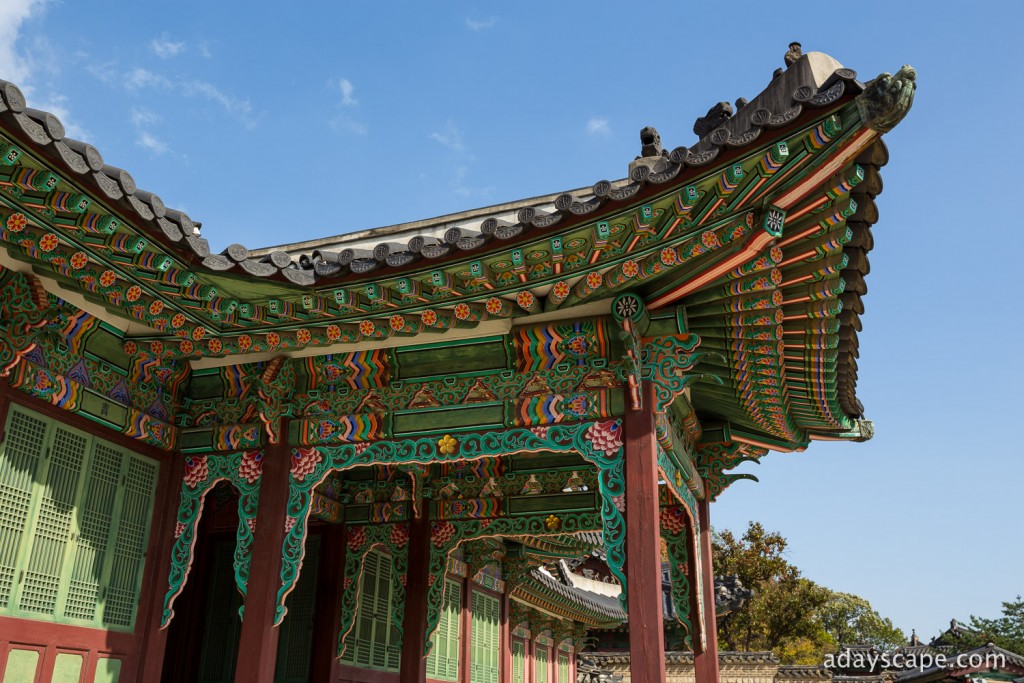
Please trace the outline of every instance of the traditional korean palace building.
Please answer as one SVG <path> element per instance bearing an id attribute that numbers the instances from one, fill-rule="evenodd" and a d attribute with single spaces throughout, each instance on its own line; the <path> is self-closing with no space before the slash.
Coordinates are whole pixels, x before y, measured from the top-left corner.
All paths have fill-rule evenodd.
<path id="1" fill-rule="evenodd" d="M 886 150 L 881 138 L 911 106 L 915 74 L 908 66 L 866 84 L 828 55 L 796 52 L 756 98 L 714 108 L 697 122 L 695 144 L 664 151 L 654 129 L 642 131 L 642 151 L 623 180 L 428 220 L 272 249 L 250 250 L 236 243 L 215 254 L 190 217 L 165 205 L 89 144 L 69 139 L 56 116 L 30 108 L 15 84 L 0 84 L 0 682 L 26 681 L 431 681 L 568 683 L 590 630 L 615 628 L 627 617 L 632 681 L 665 680 L 661 557 L 669 558 L 672 604 L 699 683 L 719 680 L 708 505 L 739 476 L 731 468 L 774 451 L 802 450 L 815 440 L 864 440 L 872 436 L 856 394 L 859 319 Z M 598 547 L 618 588 L 610 601 L 553 578 L 558 560 L 589 556 Z"/>

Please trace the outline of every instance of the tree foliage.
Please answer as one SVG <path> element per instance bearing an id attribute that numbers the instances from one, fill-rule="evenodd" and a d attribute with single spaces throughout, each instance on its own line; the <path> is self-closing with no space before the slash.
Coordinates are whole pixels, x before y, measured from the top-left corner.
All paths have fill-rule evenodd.
<path id="1" fill-rule="evenodd" d="M 853 595 L 834 592 L 807 579 L 784 557 L 788 543 L 780 533 L 767 531 L 760 523 L 751 522 L 741 538 L 727 530 L 714 535 L 714 571 L 716 576 L 737 574 L 744 586 L 754 591 L 754 597 L 742 608 L 720 619 L 717 627 L 720 650 L 745 651 L 772 651 L 786 664 L 820 664 L 825 653 L 836 651 L 841 644 L 865 643 L 888 648 L 905 643 L 904 635 L 890 621 L 877 614 L 866 600 Z"/>
<path id="2" fill-rule="evenodd" d="M 1018 595 L 1015 600 L 1002 603 L 1002 616 L 997 618 L 971 617 L 969 627 L 954 640 L 942 638 L 943 642 L 950 644 L 958 651 L 968 651 L 985 645 L 990 642 L 1002 648 L 1024 656 L 1024 599 Z"/>

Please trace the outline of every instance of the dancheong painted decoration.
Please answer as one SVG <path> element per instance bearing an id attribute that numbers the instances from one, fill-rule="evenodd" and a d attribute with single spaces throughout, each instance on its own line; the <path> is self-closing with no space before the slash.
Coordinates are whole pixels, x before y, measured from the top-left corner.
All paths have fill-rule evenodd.
<path id="1" fill-rule="evenodd" d="M 793 57 L 752 100 L 715 107 L 695 124 L 698 142 L 666 151 L 652 128 L 641 131 L 641 151 L 621 180 L 381 230 L 257 250 L 234 244 L 215 254 L 189 215 L 166 206 L 88 143 L 69 139 L 56 116 L 30 108 L 17 86 L 0 80 L 0 648 L 0 679 L 13 680 L 237 681 L 576 681 L 576 655 L 599 634 L 627 631 L 633 681 L 664 680 L 666 644 L 692 651 L 698 682 L 717 681 L 715 578 L 711 574 L 709 504 L 749 474 L 734 471 L 742 463 L 808 447 L 813 440 L 866 440 L 873 434 L 856 394 L 859 321 L 886 148 L 881 139 L 912 106 L 916 74 L 909 66 L 866 82 L 824 53 Z"/>

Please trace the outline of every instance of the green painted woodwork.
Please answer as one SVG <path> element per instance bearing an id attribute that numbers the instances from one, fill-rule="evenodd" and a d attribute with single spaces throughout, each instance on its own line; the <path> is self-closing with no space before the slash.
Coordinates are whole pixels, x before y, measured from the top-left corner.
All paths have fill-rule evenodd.
<path id="1" fill-rule="evenodd" d="M 359 598 L 354 627 L 346 639 L 342 661 L 355 666 L 386 671 L 398 671 L 401 652 L 400 635 L 392 623 L 393 595 L 392 562 L 388 556 L 378 551 L 369 551 L 363 558 L 362 570 L 359 582 Z"/>
<path id="2" fill-rule="evenodd" d="M 511 683 L 527 683 L 526 678 L 526 652 L 525 643 L 519 640 L 513 640 L 511 645 L 512 657 L 512 672 Z"/>
<path id="3" fill-rule="evenodd" d="M 548 683 L 549 679 L 549 648 L 536 643 L 535 647 L 534 668 L 534 683 Z"/>
<path id="4" fill-rule="evenodd" d="M 83 656 L 75 654 L 67 653 L 57 653 L 55 658 L 53 674 L 50 683 L 79 683 L 83 666 Z"/>
<path id="5" fill-rule="evenodd" d="M 0 459 L 0 614 L 130 631 L 134 625 L 159 465 L 15 405 L 8 416 L 6 441 Z"/>
<path id="6" fill-rule="evenodd" d="M 437 627 L 431 637 L 431 649 L 427 659 L 427 676 L 441 681 L 458 681 L 460 658 L 460 639 L 462 596 L 462 583 L 449 579 L 445 579 L 445 597 Z"/>
<path id="7" fill-rule="evenodd" d="M 118 683 L 122 666 L 122 659 L 104 658 L 97 661 L 93 683 Z"/>
<path id="8" fill-rule="evenodd" d="M 36 671 L 40 656 L 40 652 L 36 650 L 18 649 L 11 649 L 8 654 L 2 683 L 22 683 L 36 680 Z"/>
<path id="9" fill-rule="evenodd" d="M 396 379 L 421 379 L 432 376 L 450 376 L 454 368 L 460 373 L 500 369 L 505 369 L 510 363 L 504 338 L 485 339 L 443 344 L 433 344 L 421 347 L 408 347 L 395 349 Z"/>
<path id="10" fill-rule="evenodd" d="M 570 683 L 569 678 L 569 657 L 563 654 L 558 654 L 558 679 L 557 683 Z"/>
<path id="11" fill-rule="evenodd" d="M 287 616 L 280 626 L 274 683 L 306 683 L 309 679 L 309 673 L 311 664 L 314 617 L 316 602 L 318 565 L 320 548 L 320 536 L 311 538 L 307 545 L 305 562 L 306 568 L 295 589 L 288 597 L 289 610 Z"/>
<path id="12" fill-rule="evenodd" d="M 499 679 L 500 653 L 500 602 L 498 598 L 476 591 L 472 591 L 471 608 L 472 617 L 471 638 L 471 662 L 470 683 L 497 683 Z"/>

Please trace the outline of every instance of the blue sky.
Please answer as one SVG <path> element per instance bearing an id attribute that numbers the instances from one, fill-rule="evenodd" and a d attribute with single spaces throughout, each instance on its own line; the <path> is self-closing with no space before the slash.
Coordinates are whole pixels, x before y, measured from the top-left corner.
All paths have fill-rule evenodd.
<path id="1" fill-rule="evenodd" d="M 859 394 L 877 428 L 869 444 L 815 444 L 806 454 L 771 454 L 755 471 L 762 483 L 741 482 L 724 494 L 711 513 L 717 526 L 740 530 L 753 518 L 790 538 L 790 559 L 820 584 L 864 596 L 905 630 L 933 636 L 953 618 L 997 614 L 1000 602 L 1024 592 L 1022 513 L 1024 451 L 1012 425 L 1020 425 L 1021 350 L 1022 308 L 1016 289 L 1024 237 L 1014 213 L 1013 160 L 1020 157 L 1021 76 L 1017 49 L 1024 8 L 1015 2 L 929 3 L 650 3 L 643 9 L 612 2 L 514 3 L 305 3 L 288 5 L 226 2 L 124 3 L 0 2 L 0 76 L 24 87 L 31 106 L 57 112 L 71 133 L 96 145 L 110 164 L 128 169 L 142 186 L 203 223 L 203 233 L 218 250 L 235 241 L 254 248 L 396 223 L 620 178 L 639 149 L 638 129 L 654 124 L 668 148 L 693 143 L 692 122 L 715 102 L 753 96 L 767 84 L 791 39 L 832 55 L 867 79 L 910 62 L 919 72 L 917 100 L 908 118 L 887 138 L 892 161 L 884 171 L 861 344 Z"/>

